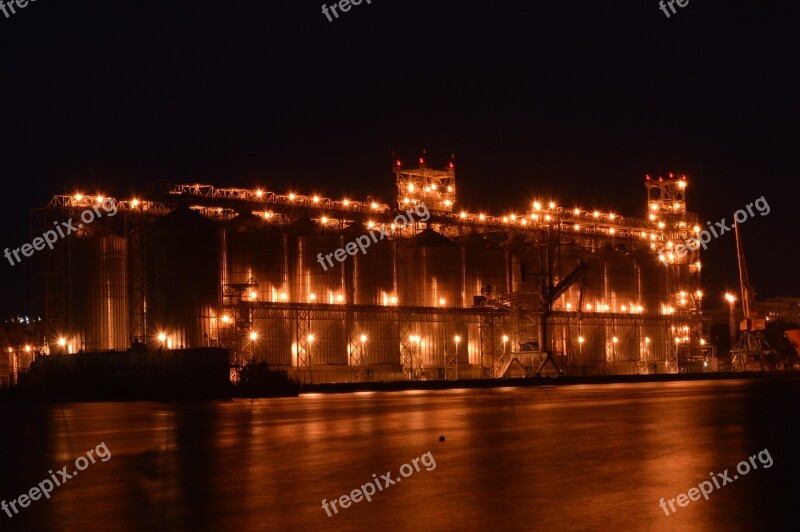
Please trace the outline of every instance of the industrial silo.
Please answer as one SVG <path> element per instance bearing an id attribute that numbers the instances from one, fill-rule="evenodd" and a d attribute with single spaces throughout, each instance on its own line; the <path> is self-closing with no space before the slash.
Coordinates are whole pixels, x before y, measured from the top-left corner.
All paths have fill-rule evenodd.
<path id="1" fill-rule="evenodd" d="M 289 225 L 288 230 L 288 266 L 290 290 L 289 301 L 296 303 L 332 304 L 345 302 L 344 267 L 335 257 L 325 258 L 329 254 L 334 253 L 345 244 L 335 230 L 326 228 L 307 218 L 302 218 Z M 345 261 L 353 257 L 346 256 Z"/>
<path id="2" fill-rule="evenodd" d="M 659 260 L 657 255 L 646 250 L 640 249 L 631 253 L 634 259 L 638 282 L 638 305 L 642 306 L 644 314 L 661 314 L 663 306 L 671 304 L 668 290 L 669 282 L 669 273 L 667 267 Z"/>
<path id="3" fill-rule="evenodd" d="M 288 317 L 282 318 L 275 317 L 265 318 L 254 318 L 252 328 L 257 334 L 256 340 L 250 340 L 246 347 L 252 353 L 255 362 L 265 362 L 271 367 L 280 367 L 286 370 L 293 365 L 292 346 L 296 332 L 294 322 L 288 316 L 288 310 L 280 312 Z"/>
<path id="4" fill-rule="evenodd" d="M 153 345 L 174 348 L 193 348 L 209 344 L 214 331 L 217 310 L 222 302 L 222 285 L 224 277 L 224 229 L 186 206 L 181 206 L 144 229 L 143 240 L 145 277 L 144 288 L 147 319 L 148 341 Z M 166 337 L 162 343 L 158 338 L 162 333 Z"/>
<path id="5" fill-rule="evenodd" d="M 261 218 L 250 213 L 245 213 L 238 216 L 226 224 L 226 259 L 227 263 L 225 284 L 236 284 L 245 285 L 254 280 L 258 287 L 249 288 L 242 295 L 245 300 L 263 302 L 288 302 L 289 298 L 287 234 L 278 227 Z M 258 337 L 245 346 L 253 356 L 255 362 L 265 362 L 271 366 L 289 367 L 292 363 L 292 341 L 294 334 L 294 327 L 289 319 L 273 318 L 255 318 L 252 327 Z"/>
<path id="6" fill-rule="evenodd" d="M 387 311 L 395 308 L 391 298 L 397 297 L 397 276 L 396 263 L 397 241 L 385 239 L 371 242 L 365 253 L 359 251 L 345 262 L 346 279 L 348 299 L 358 305 L 376 306 Z M 371 366 L 376 370 L 398 371 L 397 367 L 400 363 L 400 337 L 396 320 L 388 319 L 369 319 L 377 315 L 371 313 L 354 326 L 354 340 L 352 348 L 363 354 L 364 366 Z M 342 237 L 344 242 L 354 242 L 360 237 L 369 236 L 366 227 L 359 223 L 355 223 L 344 231 Z M 367 339 L 361 344 L 360 339 L 362 335 Z"/>
<path id="7" fill-rule="evenodd" d="M 354 223 L 342 232 L 342 239 L 344 243 L 355 242 L 360 238 L 360 243 L 365 246 L 366 252 L 361 252 L 360 247 L 353 257 L 348 256 L 344 263 L 345 269 L 348 300 L 358 305 L 385 305 L 387 297 L 395 296 L 397 291 L 395 266 L 397 242 L 385 238 L 376 242 L 371 238 L 367 229 L 363 224 Z M 365 238 L 370 240 L 365 244 Z"/>
<path id="8" fill-rule="evenodd" d="M 338 232 L 331 228 L 327 228 L 307 218 L 296 220 L 288 228 L 288 240 L 290 301 L 314 306 L 346 303 L 345 284 L 345 266 L 334 257 L 330 257 L 330 262 L 326 261 L 325 256 L 344 247 L 345 243 Z M 310 348 L 312 365 L 346 365 L 348 360 L 348 343 L 344 319 L 317 319 L 311 318 L 308 334 L 314 337 Z M 352 259 L 348 254 L 343 262 Z"/>
<path id="9" fill-rule="evenodd" d="M 396 366 L 400 364 L 400 338 L 399 329 L 395 320 L 385 319 L 369 319 L 373 316 L 368 314 L 365 319 L 355 325 L 353 343 L 355 349 L 362 348 L 365 366 Z M 362 344 L 361 340 L 362 334 L 366 338 Z"/>
<path id="10" fill-rule="evenodd" d="M 464 256 L 464 277 L 465 281 L 463 306 L 468 307 L 473 306 L 474 296 L 495 297 L 500 294 L 508 294 L 507 279 L 507 252 L 501 247 L 478 233 L 471 233 L 463 238 L 461 242 Z"/>
<path id="11" fill-rule="evenodd" d="M 599 249 L 598 254 L 602 260 L 604 278 L 603 311 L 608 307 L 608 312 L 627 315 L 636 314 L 638 306 L 638 292 L 639 288 L 636 262 L 632 255 L 623 247 L 605 246 Z M 606 363 L 613 363 L 614 367 L 608 370 L 617 373 L 629 373 L 633 371 L 639 356 L 639 329 L 627 322 L 615 323 L 606 326 Z"/>
<path id="12" fill-rule="evenodd" d="M 664 316 L 664 309 L 670 305 L 669 288 L 669 272 L 666 266 L 659 260 L 657 255 L 641 248 L 632 253 L 635 261 L 638 281 L 639 304 L 642 308 L 643 313 L 655 316 Z M 666 359 L 667 349 L 673 349 L 665 323 L 657 324 L 643 324 L 640 328 L 640 361 L 646 361 L 648 365 L 648 371 L 653 371 L 653 363 L 659 371 L 663 371 L 663 364 Z"/>
<path id="13" fill-rule="evenodd" d="M 411 238 L 401 246 L 398 255 L 399 303 L 404 306 L 450 308 L 462 306 L 463 296 L 463 260 L 461 247 L 449 239 L 429 228 Z M 412 324 L 412 334 L 421 337 L 414 349 L 418 351 L 419 359 L 424 368 L 443 367 L 445 350 L 449 348 L 451 324 L 442 322 L 417 322 Z"/>
<path id="14" fill-rule="evenodd" d="M 429 378 L 440 378 L 439 369 L 445 367 L 445 353 L 455 353 L 454 332 L 453 324 L 444 322 L 424 322 L 418 321 L 411 324 L 411 335 L 419 338 L 412 341 L 408 338 L 404 339 L 408 349 L 414 353 L 422 367 L 426 371 Z M 459 349 L 465 349 L 465 345 L 461 345 Z"/>
<path id="15" fill-rule="evenodd" d="M 609 306 L 609 312 L 629 312 L 632 305 L 635 306 L 638 298 L 638 280 L 636 263 L 632 255 L 621 248 L 613 248 L 607 246 L 599 249 L 598 253 L 602 261 L 604 283 L 603 290 L 603 304 Z"/>
<path id="16" fill-rule="evenodd" d="M 398 257 L 398 274 L 400 297 L 399 303 L 403 306 L 438 307 L 461 307 L 463 299 L 463 261 L 460 247 L 456 243 L 437 232 L 429 228 L 419 233 L 400 246 Z"/>
<path id="17" fill-rule="evenodd" d="M 512 235 L 500 245 L 509 255 L 507 271 L 507 282 L 510 286 L 510 291 L 520 295 L 518 305 L 531 309 L 541 306 L 541 300 L 539 296 L 542 284 L 542 273 L 546 264 L 545 257 L 540 248 L 533 243 L 527 242 L 523 234 Z"/>
<path id="18" fill-rule="evenodd" d="M 82 349 L 87 352 L 128 349 L 130 342 L 128 332 L 127 241 L 99 224 L 90 225 L 68 238 L 68 287 L 67 308 L 68 330 L 77 334 L 81 344 L 74 346 L 74 350 Z"/>
<path id="19" fill-rule="evenodd" d="M 227 233 L 226 240 L 227 253 L 226 284 L 247 283 L 252 279 L 259 285 L 256 290 L 257 300 L 278 302 L 288 298 L 288 271 L 287 238 L 286 233 L 262 218 L 249 213 L 238 216 L 226 224 Z"/>
<path id="20" fill-rule="evenodd" d="M 348 362 L 348 350 L 349 340 L 344 321 L 339 319 L 316 319 L 311 321 L 308 338 L 313 338 L 309 343 L 310 347 L 311 361 L 312 366 L 346 366 Z"/>
<path id="21" fill-rule="evenodd" d="M 340 234 L 333 229 L 324 227 L 318 223 L 306 218 L 297 221 L 290 225 L 288 230 L 289 266 L 289 280 L 291 288 L 291 301 L 310 305 L 341 304 L 346 302 L 344 279 L 345 265 L 332 256 L 329 263 L 324 257 L 345 246 Z M 309 333 L 314 337 L 310 347 L 312 365 L 347 365 L 347 343 L 344 320 L 338 319 L 315 320 L 311 319 Z M 348 254 L 344 260 L 352 259 Z"/>

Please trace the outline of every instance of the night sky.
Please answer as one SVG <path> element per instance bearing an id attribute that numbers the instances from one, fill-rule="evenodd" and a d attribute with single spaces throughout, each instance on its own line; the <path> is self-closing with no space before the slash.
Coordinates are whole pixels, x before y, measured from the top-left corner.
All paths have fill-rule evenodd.
<path id="1" fill-rule="evenodd" d="M 410 163 L 424 146 L 432 166 L 443 166 L 455 152 L 460 204 L 469 211 L 523 211 L 534 197 L 634 216 L 645 215 L 644 174 L 686 173 L 689 177 L 688 208 L 713 222 L 764 195 L 772 212 L 747 221 L 742 227 L 752 280 L 760 296 L 799 295 L 797 236 L 798 77 L 797 3 L 694 0 L 668 19 L 653 0 L 488 2 L 391 0 L 364 2 L 330 23 L 321 12 L 321 1 L 36 1 L 7 18 L 0 12 L 0 170 L 3 184 L 0 249 L 29 243 L 29 209 L 45 205 L 54 194 L 78 191 L 127 197 L 156 183 L 203 182 L 223 186 L 263 186 L 271 190 L 363 198 L 371 194 L 388 203 L 393 199 L 392 151 Z M 712 242 L 702 261 L 708 303 L 738 284 L 734 237 L 730 233 Z M 29 260 L 13 267 L 3 258 L 1 315 L 29 311 Z"/>

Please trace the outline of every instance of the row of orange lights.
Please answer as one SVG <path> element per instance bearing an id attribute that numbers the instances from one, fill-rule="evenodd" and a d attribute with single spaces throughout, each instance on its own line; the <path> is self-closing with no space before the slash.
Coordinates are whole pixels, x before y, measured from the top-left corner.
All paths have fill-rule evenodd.
<path id="1" fill-rule="evenodd" d="M 582 336 L 578 336 L 578 341 L 581 345 L 586 342 L 586 339 Z M 612 343 L 616 345 L 619 341 L 618 337 L 614 336 L 612 338 Z M 648 344 L 652 341 L 649 337 L 645 337 L 644 340 L 645 343 Z"/>
<path id="2" fill-rule="evenodd" d="M 609 312 L 612 308 L 607 304 L 598 304 L 592 305 L 591 303 L 587 303 L 584 307 L 585 311 L 605 312 Z M 644 308 L 640 305 L 621 305 L 620 311 L 624 313 L 644 313 Z M 575 307 L 570 303 L 566 303 L 565 308 L 568 311 L 573 311 Z"/>
<path id="3" fill-rule="evenodd" d="M 26 344 L 23 348 L 24 351 L 28 353 L 30 353 L 32 350 L 32 346 Z M 13 353 L 14 351 L 15 350 L 11 347 L 8 347 L 8 351 L 9 353 Z M 64 346 L 66 343 L 66 339 L 64 339 Z"/>
<path id="4" fill-rule="evenodd" d="M 691 339 L 687 336 L 681 337 L 675 337 L 674 340 L 677 345 L 682 342 L 687 343 Z M 587 341 L 583 336 L 579 336 L 578 341 L 581 345 Z M 612 339 L 612 344 L 616 344 L 620 341 L 615 335 Z M 644 340 L 645 344 L 651 343 L 651 339 L 649 337 L 645 337 Z M 699 341 L 700 345 L 705 345 L 706 343 L 705 339 L 701 338 Z"/>
<path id="5" fill-rule="evenodd" d="M 383 301 L 384 306 L 389 305 L 398 305 L 398 300 L 397 296 L 384 294 Z M 254 290 L 250 290 L 248 293 L 248 298 L 252 301 L 258 300 L 258 292 Z M 308 296 L 308 302 L 313 303 L 317 301 L 318 297 L 316 293 L 310 293 Z M 333 297 L 336 303 L 344 303 L 345 299 L 343 295 L 337 294 Z M 281 301 L 288 301 L 288 294 L 282 291 L 278 296 Z M 229 323 L 232 319 L 227 315 L 223 315 L 220 319 L 225 323 Z M 439 298 L 438 302 L 440 306 L 445 306 L 447 301 L 443 298 Z"/>
<path id="6" fill-rule="evenodd" d="M 515 222 L 519 218 L 520 225 L 525 225 L 528 223 L 526 215 L 518 217 L 515 213 L 502 217 L 503 223 Z M 135 208 L 139 206 L 141 202 L 136 198 L 132 198 L 130 201 L 131 208 Z M 79 202 L 87 198 L 83 194 L 78 193 L 73 196 L 74 200 Z M 369 204 L 372 210 L 380 210 L 381 207 L 379 203 L 373 201 Z M 311 199 L 312 203 L 318 204 L 323 200 L 320 196 L 314 195 Z M 575 216 L 590 212 L 575 208 L 572 212 Z M 103 195 L 99 195 L 94 198 L 98 203 L 102 203 L 106 199 Z M 293 193 L 289 193 L 287 197 L 291 202 L 299 197 Z M 340 201 L 346 208 L 351 204 L 350 200 L 346 198 Z M 264 213 L 264 217 L 269 219 L 275 216 L 273 212 L 269 211 Z M 549 214 L 545 214 L 542 219 L 547 222 L 551 221 L 553 217 Z M 538 202 L 534 202 L 534 210 L 542 210 L 542 205 Z M 532 221 L 538 221 L 540 216 L 537 214 L 533 214 L 529 216 Z M 596 210 L 591 213 L 594 218 L 600 218 L 601 212 Z M 486 220 L 487 216 L 483 213 L 479 213 L 478 218 L 482 221 Z M 609 220 L 615 220 L 617 215 L 613 213 L 608 213 Z M 465 211 L 461 211 L 460 216 L 463 219 L 470 215 Z M 259 189 L 255 193 L 259 197 L 263 197 L 263 191 Z M 700 232 L 700 226 L 694 226 L 693 230 L 696 234 Z M 449 200 L 445 200 L 444 204 L 450 207 L 453 203 Z M 661 230 L 665 227 L 664 222 L 659 222 L 658 225 Z M 322 223 L 327 223 L 328 218 L 323 216 L 321 219 Z M 575 223 L 574 228 L 576 231 L 580 230 L 580 225 Z M 549 205 L 551 209 L 555 208 L 555 203 L 550 201 Z M 655 220 L 656 216 L 650 213 L 650 220 Z M 615 230 L 611 227 L 608 232 L 613 235 Z M 404 198 L 404 203 L 410 203 L 409 198 Z M 644 232 L 641 233 L 642 238 L 646 238 L 647 234 Z M 655 240 L 655 235 L 651 233 L 650 238 Z M 683 221 L 679 224 L 685 224 Z"/>

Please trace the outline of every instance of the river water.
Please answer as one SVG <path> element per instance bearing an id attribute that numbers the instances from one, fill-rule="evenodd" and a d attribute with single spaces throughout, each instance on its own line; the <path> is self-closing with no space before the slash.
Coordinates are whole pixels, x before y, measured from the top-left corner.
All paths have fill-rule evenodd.
<path id="1" fill-rule="evenodd" d="M 792 530 L 798 499 L 798 443 L 800 380 L 783 380 L 683 382 L 318 395 L 312 394 L 294 398 L 185 403 L 89 403 L 31 407 L 0 405 L 0 499 L 12 501 L 65 466 L 70 474 L 76 471 L 75 460 L 104 443 L 112 457 L 81 464 L 85 469 L 52 491 L 51 498 L 32 501 L 12 517 L 0 511 L 0 530 L 88 531 L 93 530 L 397 530 L 560 530 L 643 531 Z M 705 498 L 666 511 L 659 506 L 709 479 L 712 472 L 720 485 Z M 363 500 L 331 510 L 330 502 L 362 486 L 376 492 L 371 502 Z M 365 485 L 389 472 L 394 484 L 376 489 Z M 745 475 L 736 473 L 737 464 L 760 452 Z M 723 486 L 721 475 L 727 468 L 731 482 Z"/>

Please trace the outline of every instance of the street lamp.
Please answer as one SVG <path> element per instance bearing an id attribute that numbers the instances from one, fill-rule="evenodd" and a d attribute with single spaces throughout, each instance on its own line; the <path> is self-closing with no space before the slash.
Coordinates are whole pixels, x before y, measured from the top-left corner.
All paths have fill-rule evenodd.
<path id="1" fill-rule="evenodd" d="M 251 363 L 254 359 L 254 349 L 255 343 L 259 337 L 258 332 L 254 331 L 250 331 L 249 337 L 251 341 Z"/>
<path id="2" fill-rule="evenodd" d="M 228 324 L 233 322 L 232 318 L 228 314 L 224 314 L 218 319 L 224 324 L 220 327 L 219 322 L 217 325 L 217 347 L 221 346 L 220 345 L 220 341 L 223 336 L 228 336 L 224 332 Z"/>
<path id="3" fill-rule="evenodd" d="M 619 340 L 615 335 L 613 338 L 612 336 L 612 361 L 611 359 L 612 367 L 615 363 L 616 349 L 616 346 Z"/>
<path id="4" fill-rule="evenodd" d="M 459 349 L 461 338 L 458 334 L 454 336 L 455 349 L 454 370 L 454 379 L 458 380 L 458 363 Z"/>
<path id="5" fill-rule="evenodd" d="M 361 333 L 358 337 L 358 339 L 353 341 L 349 348 L 349 364 L 352 370 L 352 376 L 355 382 L 364 380 L 362 375 L 364 360 L 364 345 L 368 338 L 367 334 Z"/>
<path id="6" fill-rule="evenodd" d="M 585 341 L 585 339 L 582 335 L 578 337 L 579 347 L 579 375 L 582 375 L 582 347 Z"/>
<path id="7" fill-rule="evenodd" d="M 730 339 L 730 348 L 733 349 L 736 341 L 736 314 L 735 305 L 736 297 L 732 293 L 726 292 L 724 296 L 729 305 L 729 317 Z"/>
<path id="8" fill-rule="evenodd" d="M 410 377 L 415 381 L 418 377 L 416 365 L 417 359 L 419 355 L 419 351 L 420 343 L 421 339 L 419 335 L 410 335 L 409 340 L 411 344 L 410 349 L 411 352 L 410 357 Z"/>

